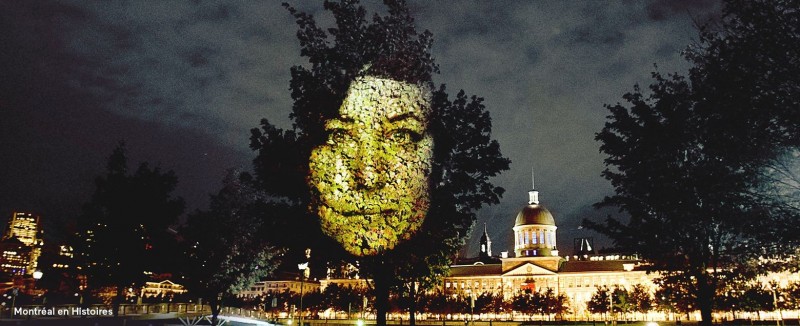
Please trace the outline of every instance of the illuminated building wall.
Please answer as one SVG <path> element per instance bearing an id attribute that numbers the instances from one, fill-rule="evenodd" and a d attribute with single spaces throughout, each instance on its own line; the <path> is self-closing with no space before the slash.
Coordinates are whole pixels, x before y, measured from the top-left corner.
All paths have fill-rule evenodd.
<path id="1" fill-rule="evenodd" d="M 11 217 L 0 249 L 2 252 L 2 257 L 0 257 L 0 269 L 7 273 L 18 275 L 31 274 L 38 266 L 38 259 L 41 254 L 43 243 L 42 237 L 43 233 L 40 223 L 39 216 L 30 213 L 14 212 Z"/>
<path id="2" fill-rule="evenodd" d="M 320 282 L 313 280 L 302 281 L 294 279 L 292 280 L 269 280 L 257 282 L 248 288 L 237 293 L 238 297 L 252 298 L 273 293 L 282 293 L 287 291 L 297 294 L 301 293 L 301 288 L 305 294 L 321 290 Z"/>
<path id="3" fill-rule="evenodd" d="M 141 292 L 142 297 L 159 296 L 166 296 L 182 294 L 186 293 L 187 291 L 184 286 L 172 282 L 168 280 L 157 282 L 146 282 L 144 286 L 142 287 Z"/>
<path id="4" fill-rule="evenodd" d="M 30 274 L 29 269 L 32 247 L 27 246 L 16 238 L 7 238 L 0 241 L 0 271 L 4 272 L 11 275 L 19 275 Z"/>
<path id="5" fill-rule="evenodd" d="M 9 226 L 6 232 L 5 238 L 15 237 L 21 241 L 24 244 L 28 246 L 35 246 L 41 239 L 41 230 L 39 222 L 39 216 L 28 213 L 14 212 L 9 222 Z"/>
<path id="6" fill-rule="evenodd" d="M 445 293 L 463 296 L 475 296 L 485 293 L 499 294 L 507 300 L 522 291 L 540 291 L 551 289 L 556 293 L 565 295 L 569 299 L 571 312 L 576 316 L 589 317 L 586 303 L 596 291 L 596 286 L 619 287 L 630 289 L 635 285 L 641 284 L 651 291 L 655 290 L 654 280 L 656 273 L 648 274 L 643 267 L 643 262 L 634 256 L 621 256 L 615 255 L 586 257 L 586 260 L 579 260 L 575 257 L 559 257 L 556 245 L 556 225 L 554 217 L 540 202 L 538 190 L 530 190 L 528 203 L 519 212 L 514 220 L 513 232 L 515 257 L 503 257 L 463 262 L 458 265 L 451 266 L 449 275 L 445 277 L 439 290 Z M 488 234 L 484 234 L 485 239 L 489 243 Z"/>

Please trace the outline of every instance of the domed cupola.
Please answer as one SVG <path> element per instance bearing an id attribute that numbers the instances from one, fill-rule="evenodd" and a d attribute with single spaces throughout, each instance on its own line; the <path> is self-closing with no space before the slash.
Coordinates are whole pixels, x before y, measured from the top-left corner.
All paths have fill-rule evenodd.
<path id="1" fill-rule="evenodd" d="M 516 219 L 515 226 L 532 225 L 551 225 L 555 226 L 555 222 L 553 217 L 551 213 L 543 206 L 538 204 L 529 204 L 522 209 L 517 215 Z"/>
<path id="2" fill-rule="evenodd" d="M 558 256 L 558 251 L 556 248 L 556 229 L 557 229 L 553 215 L 543 206 L 539 202 L 538 191 L 532 189 L 529 193 L 529 198 L 528 205 L 524 206 L 521 211 L 517 214 L 513 228 L 515 240 L 514 244 L 515 248 L 515 253 L 517 257 L 543 257 Z"/>

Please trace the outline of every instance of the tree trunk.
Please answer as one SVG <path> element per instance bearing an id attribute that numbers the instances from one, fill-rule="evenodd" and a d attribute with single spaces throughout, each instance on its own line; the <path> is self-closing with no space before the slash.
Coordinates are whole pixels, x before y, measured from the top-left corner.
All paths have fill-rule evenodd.
<path id="1" fill-rule="evenodd" d="M 698 307 L 701 313 L 701 320 L 699 325 L 704 326 L 711 326 L 713 323 L 712 315 L 714 292 L 715 294 L 715 287 L 709 282 L 708 275 L 703 273 L 697 277 L 698 286 L 697 301 Z"/>
<path id="2" fill-rule="evenodd" d="M 216 297 L 211 297 L 209 301 L 209 305 L 212 313 L 212 316 L 211 325 L 218 325 L 218 315 L 220 314 L 222 307 L 222 303 L 220 299 Z"/>
<path id="3" fill-rule="evenodd" d="M 375 296 L 376 320 L 376 326 L 386 326 L 386 320 L 389 304 L 389 280 L 385 270 L 382 268 L 375 273 L 374 281 L 375 285 Z"/>
<path id="4" fill-rule="evenodd" d="M 415 316 L 417 308 L 416 301 L 416 291 L 413 281 L 410 286 L 409 292 L 410 296 L 409 317 L 409 325 L 411 326 L 415 326 Z"/>
<path id="5" fill-rule="evenodd" d="M 120 285 L 119 284 L 116 288 L 116 294 L 114 299 L 113 300 L 113 315 L 114 317 L 118 317 L 121 302 L 124 291 L 124 287 Z"/>

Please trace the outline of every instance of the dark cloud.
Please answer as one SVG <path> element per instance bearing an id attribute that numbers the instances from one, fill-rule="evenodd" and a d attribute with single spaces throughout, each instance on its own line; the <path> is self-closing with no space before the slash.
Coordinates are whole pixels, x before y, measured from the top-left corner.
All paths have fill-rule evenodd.
<path id="1" fill-rule="evenodd" d="M 249 132 L 264 117 L 284 128 L 290 126 L 289 67 L 305 63 L 299 56 L 294 19 L 277 2 L 250 1 L 223 3 L 211 1 L 128 1 L 122 2 L 0 1 L 0 43 L 0 76 L 0 155 L 3 159 L 0 180 L 5 187 L 0 194 L 0 215 L 15 209 L 39 211 L 48 218 L 74 215 L 91 193 L 93 177 L 102 173 L 105 158 L 119 139 L 127 140 L 133 161 L 159 162 L 164 169 L 174 169 L 180 178 L 179 194 L 188 198 L 191 207 L 204 207 L 207 194 L 214 191 L 226 167 L 247 167 L 253 155 L 247 147 Z M 637 83 L 647 85 L 655 62 L 662 71 L 685 71 L 687 66 L 679 54 L 695 35 L 694 20 L 716 15 L 720 9 L 717 1 L 583 2 L 544 1 L 528 2 L 410 2 L 419 30 L 428 29 L 435 35 L 433 53 L 443 72 L 434 79 L 455 93 L 460 89 L 484 97 L 493 118 L 494 136 L 512 162 L 511 170 L 493 180 L 508 191 L 500 204 L 482 209 L 478 226 L 487 223 L 497 251 L 510 250 L 513 218 L 526 201 L 533 166 L 543 202 L 554 214 L 559 225 L 559 247 L 570 250 L 580 220 L 593 214 L 588 208 L 613 190 L 600 176 L 604 164 L 593 135 L 601 129 L 607 113 L 602 105 L 616 102 Z M 312 13 L 322 27 L 330 27 L 332 18 L 317 2 L 296 2 L 297 9 Z M 475 231 L 468 251 L 474 254 L 479 233 Z M 367 9 L 382 8 L 377 1 L 366 1 Z"/>
<path id="2" fill-rule="evenodd" d="M 142 92 L 135 88 L 119 84 L 107 76 L 96 76 L 92 79 L 75 81 L 74 73 L 95 62 L 67 50 L 69 40 L 63 38 L 60 22 L 67 20 L 75 22 L 85 20 L 88 14 L 78 9 L 53 3 L 53 7 L 43 8 L 41 4 L 27 3 L 2 10 L 3 31 L 2 40 L 8 50 L 0 51 L 0 75 L 4 76 L 0 85 L 0 154 L 3 159 L 0 171 L 0 214 L 7 216 L 17 210 L 37 212 L 43 216 L 48 237 L 57 236 L 70 228 L 70 222 L 80 211 L 80 206 L 90 198 L 94 185 L 94 178 L 102 173 L 107 156 L 120 140 L 127 141 L 132 167 L 145 160 L 159 165 L 164 169 L 174 169 L 180 177 L 179 195 L 185 197 L 192 208 L 206 205 L 207 195 L 217 187 L 226 167 L 246 165 L 249 160 L 240 148 L 223 145 L 217 137 L 189 128 L 172 128 L 159 122 L 136 119 L 115 114 L 93 88 L 101 86 L 108 92 L 122 94 Z M 181 120 L 205 120 L 202 116 L 188 117 L 183 113 Z M 170 100 L 154 98 L 153 102 Z M 36 15 L 33 11 L 41 11 L 44 15 Z"/>
<path id="3" fill-rule="evenodd" d="M 647 14 L 649 19 L 656 21 L 660 21 L 672 19 L 678 16 L 689 15 L 693 17 L 698 18 L 700 22 L 720 16 L 722 3 L 718 0 L 656 0 L 647 5 Z"/>

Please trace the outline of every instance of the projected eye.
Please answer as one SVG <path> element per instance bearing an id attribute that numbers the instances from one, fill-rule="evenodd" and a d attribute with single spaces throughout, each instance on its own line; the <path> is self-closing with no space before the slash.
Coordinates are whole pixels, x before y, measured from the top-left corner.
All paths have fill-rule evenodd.
<path id="1" fill-rule="evenodd" d="M 351 138 L 349 133 L 346 129 L 340 128 L 337 128 L 329 130 L 329 136 L 327 142 L 327 143 L 332 145 L 334 144 L 341 143 L 347 141 Z"/>
<path id="2" fill-rule="evenodd" d="M 409 129 L 398 129 L 390 132 L 388 136 L 389 140 L 396 143 L 401 144 L 408 144 L 413 143 L 419 141 L 423 136 L 419 133 Z"/>

